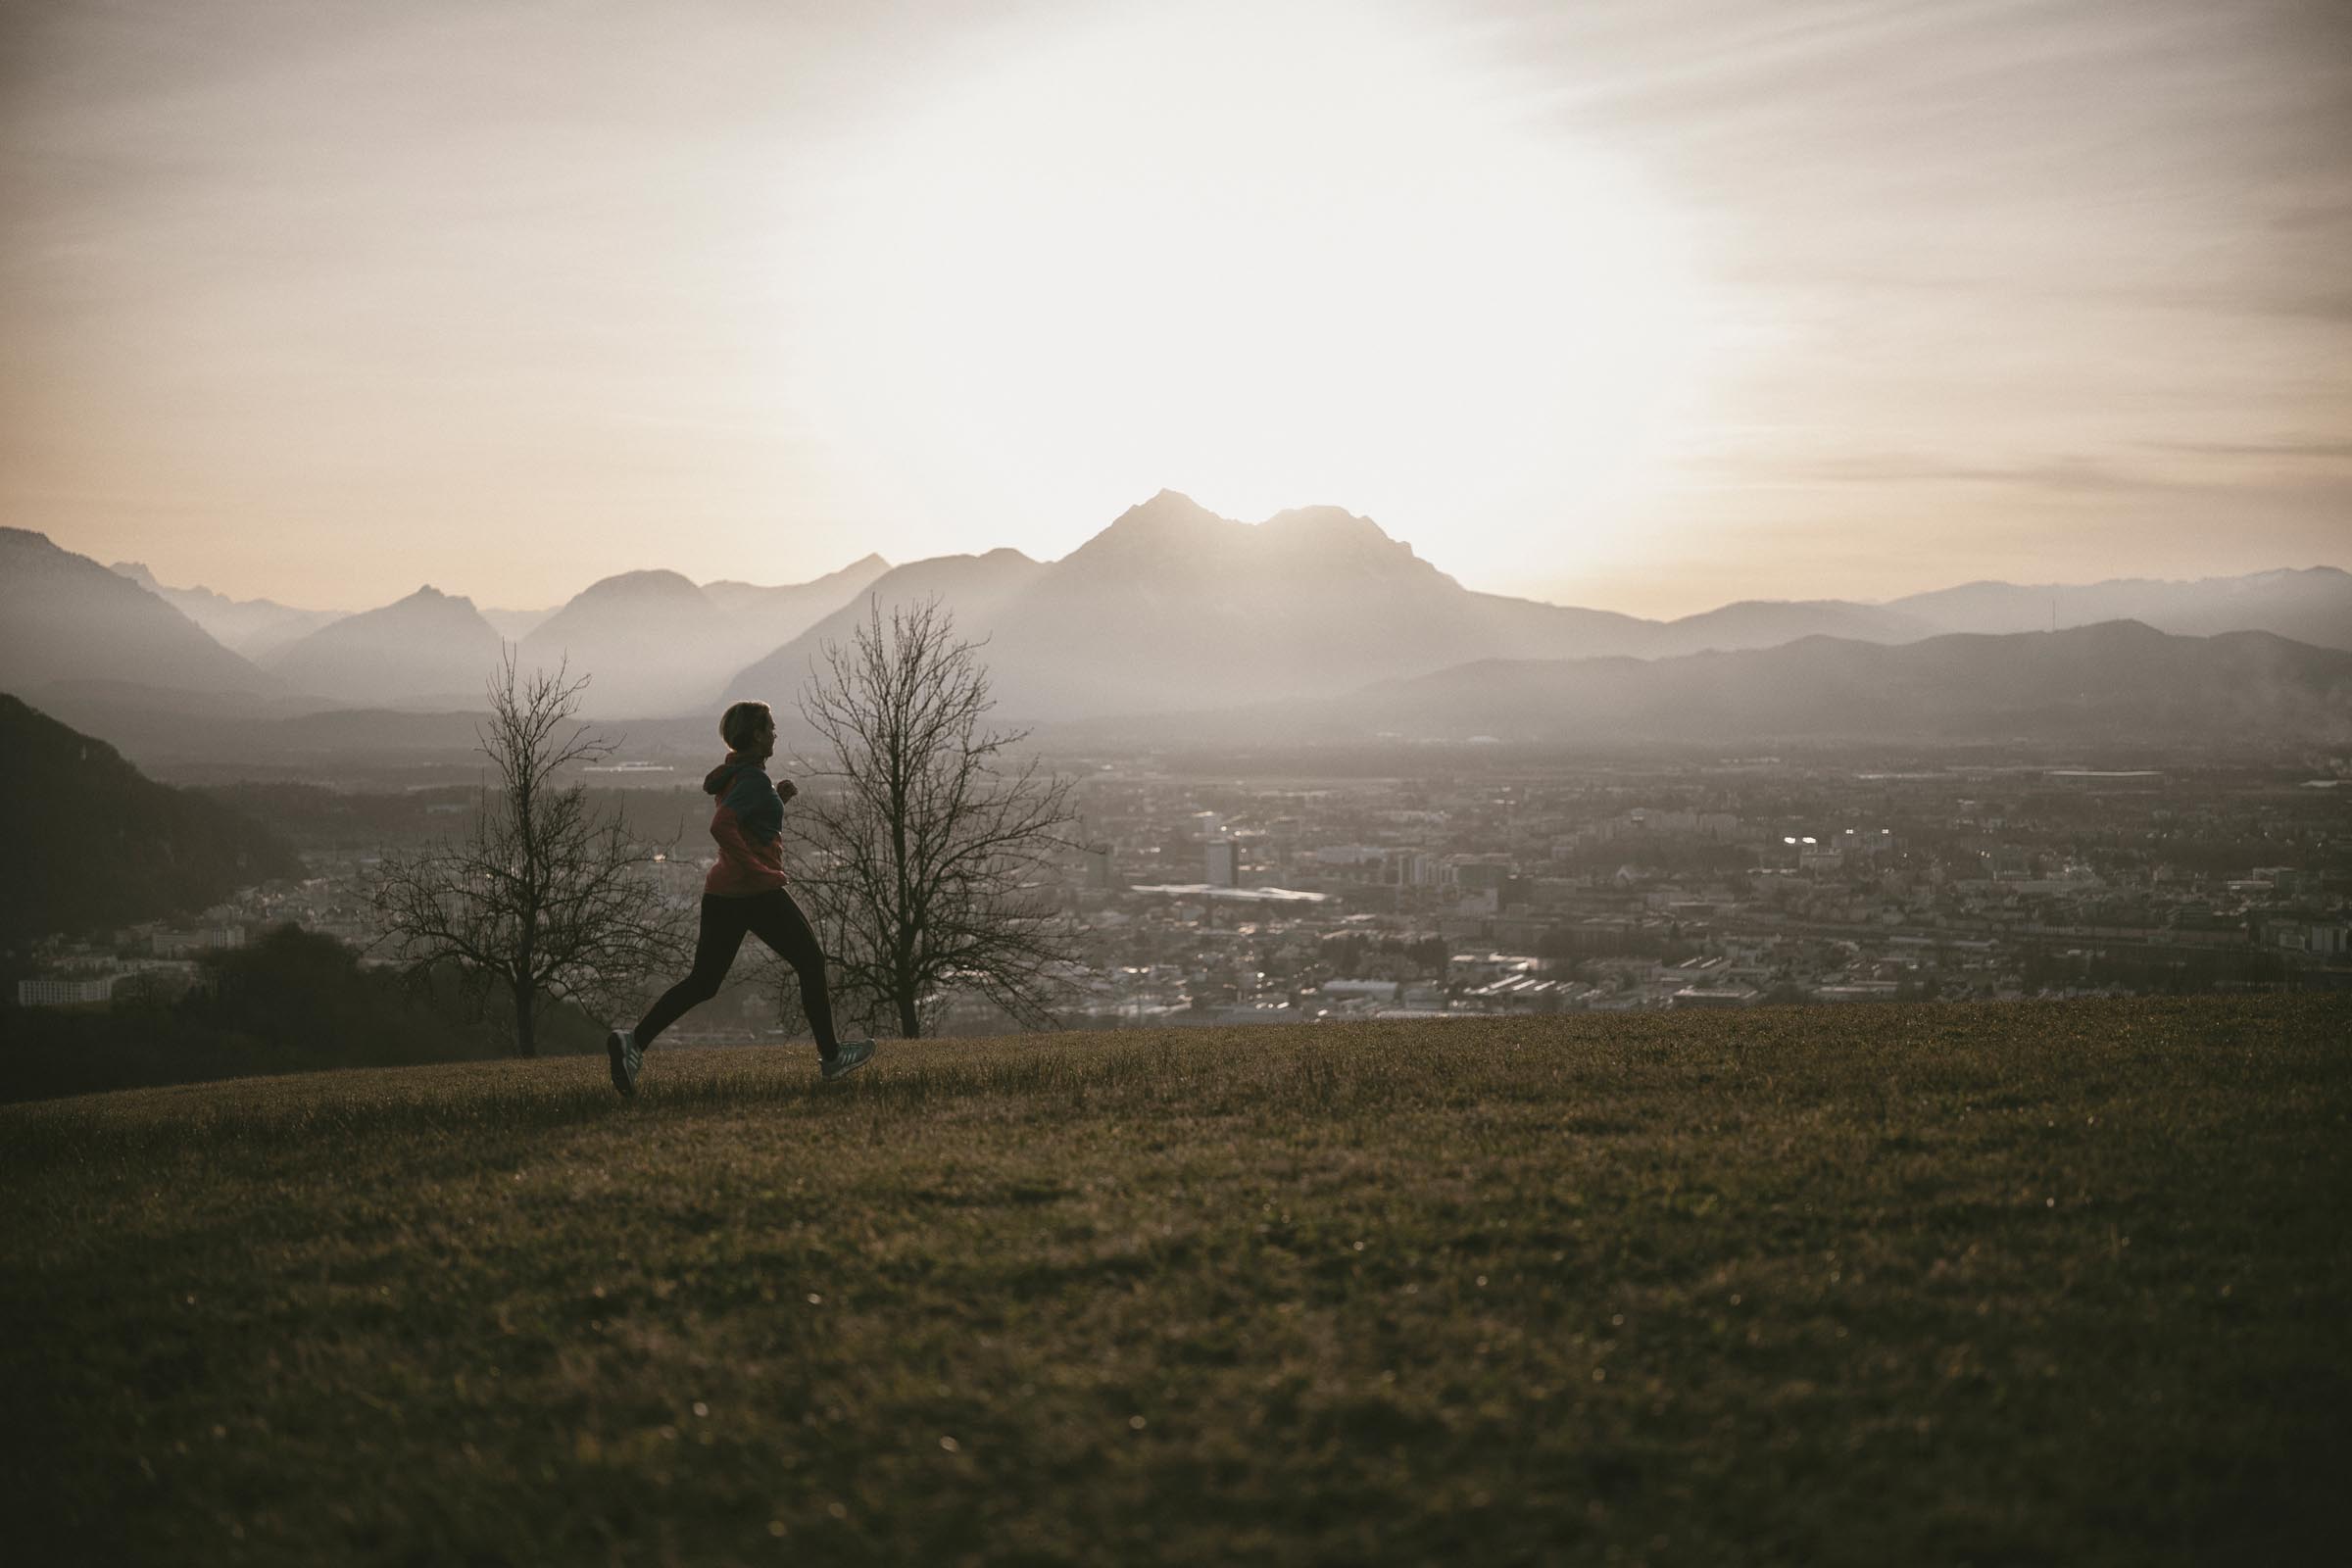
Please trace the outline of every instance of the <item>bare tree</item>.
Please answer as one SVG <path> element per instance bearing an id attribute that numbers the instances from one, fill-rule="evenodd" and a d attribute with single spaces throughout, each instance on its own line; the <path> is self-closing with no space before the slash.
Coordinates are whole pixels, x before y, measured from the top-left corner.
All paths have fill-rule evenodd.
<path id="1" fill-rule="evenodd" d="M 539 1024 L 551 1004 L 568 1001 L 601 1017 L 631 998 L 650 974 L 681 964 L 686 949 L 652 878 L 640 873 L 655 852 L 631 839 L 618 812 L 603 817 L 591 809 L 584 784 L 559 785 L 561 770 L 609 756 L 613 746 L 575 720 L 585 677 L 568 678 L 565 668 L 520 674 L 512 648 L 488 683 L 491 713 L 478 745 L 496 772 L 468 837 L 414 855 L 386 855 L 371 897 L 386 935 L 414 976 L 452 963 L 487 996 L 500 993 L 512 1002 L 517 1054 L 536 1055 Z"/>
<path id="2" fill-rule="evenodd" d="M 952 614 L 935 601 L 892 610 L 886 626 L 876 602 L 849 645 L 827 644 L 824 664 L 802 694 L 799 709 L 832 754 L 814 775 L 828 786 L 804 792 L 787 821 L 796 849 L 796 888 L 808 892 L 839 979 L 837 1001 L 867 1023 L 892 1023 L 905 1039 L 923 1033 L 927 1002 L 949 987 L 968 987 L 1025 1025 L 1051 1026 L 1076 953 L 1075 933 L 1059 913 L 1051 879 L 1051 858 L 1068 847 L 1069 784 L 1031 759 L 1013 768 L 1008 753 L 1028 736 L 982 727 L 995 700 L 973 644 L 956 639 Z"/>

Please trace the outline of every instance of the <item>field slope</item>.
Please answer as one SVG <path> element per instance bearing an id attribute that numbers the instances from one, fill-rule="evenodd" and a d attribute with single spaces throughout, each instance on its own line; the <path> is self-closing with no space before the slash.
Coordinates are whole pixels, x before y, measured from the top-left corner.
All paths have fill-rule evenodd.
<path id="1" fill-rule="evenodd" d="M 9 1224 L 0 1291 L 1 1499 L 19 1561 L 477 1563 L 1484 1561 L 2137 1563 L 2327 1560 L 2352 1526 L 2343 1481 L 2352 1447 L 2352 1004 L 2288 998 L 1835 1009 L 893 1044 L 866 1076 L 824 1090 L 799 1053 L 657 1052 L 640 1101 L 617 1102 L 595 1060 L 433 1067 L 210 1085 L 0 1108 Z"/>

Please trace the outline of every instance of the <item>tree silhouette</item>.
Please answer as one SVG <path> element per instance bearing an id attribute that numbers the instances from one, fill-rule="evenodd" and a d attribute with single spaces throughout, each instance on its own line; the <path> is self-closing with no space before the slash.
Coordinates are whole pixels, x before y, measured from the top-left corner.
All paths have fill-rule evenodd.
<path id="1" fill-rule="evenodd" d="M 973 990 L 1024 1024 L 1050 1026 L 1068 986 L 1077 933 L 1060 914 L 1052 883 L 1052 858 L 1069 848 L 1069 784 L 1031 759 L 1012 769 L 1008 754 L 1029 732 L 997 732 L 982 725 L 995 701 L 974 645 L 955 637 L 953 615 L 935 601 L 894 609 L 886 625 L 876 602 L 848 645 L 829 644 L 798 706 L 829 752 L 787 822 L 796 857 L 795 888 L 808 894 L 838 974 L 837 1004 L 911 1039 L 924 1032 L 926 1011 L 949 987 Z"/>
<path id="2" fill-rule="evenodd" d="M 496 770 L 468 837 L 413 854 L 385 856 L 372 898 L 391 945 L 413 976 L 439 964 L 454 964 L 476 985 L 482 1003 L 501 995 L 512 1005 L 516 1054 L 536 1055 L 539 1020 L 554 1002 L 572 1002 L 593 1015 L 610 1017 L 652 974 L 682 965 L 687 951 L 652 878 L 641 873 L 654 850 L 631 839 L 618 812 L 604 817 L 590 809 L 585 785 L 558 783 L 562 770 L 608 757 L 613 745 L 575 720 L 586 677 L 568 678 L 566 668 L 520 674 L 512 649 L 488 683 L 491 712 L 478 746 Z"/>

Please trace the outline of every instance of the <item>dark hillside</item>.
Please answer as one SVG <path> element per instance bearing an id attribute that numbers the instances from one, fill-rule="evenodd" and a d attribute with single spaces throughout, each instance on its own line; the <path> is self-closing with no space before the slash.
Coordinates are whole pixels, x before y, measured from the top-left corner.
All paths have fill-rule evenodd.
<path id="1" fill-rule="evenodd" d="M 356 1072 L 0 1107 L 0 1177 L 14 1220 L 0 1280 L 0 1504 L 23 1561 L 319 1562 L 2197 1564 L 2334 1562 L 2352 1522 L 2342 1464 L 2351 1447 L 2352 998 L 2248 998 L 1496 1020 L 889 1044 L 867 1075 L 824 1088 L 807 1050 L 655 1051 L 639 1100 L 618 1102 L 598 1059 Z"/>
<path id="2" fill-rule="evenodd" d="M 297 855 L 260 823 L 200 796 L 148 780 L 110 745 L 66 727 L 12 696 L 0 695 L 0 855 L 9 866 L 9 896 L 0 902 L 0 942 L 14 943 L 58 932 L 79 933 L 205 907 L 240 887 L 302 872 Z"/>

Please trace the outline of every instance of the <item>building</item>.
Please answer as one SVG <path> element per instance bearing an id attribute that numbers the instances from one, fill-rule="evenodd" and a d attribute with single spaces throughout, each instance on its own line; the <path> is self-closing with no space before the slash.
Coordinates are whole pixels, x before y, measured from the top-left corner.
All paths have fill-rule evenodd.
<path id="1" fill-rule="evenodd" d="M 1390 855 L 1384 867 L 1384 880 L 1402 887 L 1434 887 L 1443 885 L 1448 868 L 1443 858 L 1427 851 L 1403 848 Z"/>
<path id="2" fill-rule="evenodd" d="M 1673 991 L 1668 998 L 1669 1006 L 1678 1009 L 1704 1008 L 1738 1008 L 1755 1005 L 1763 995 L 1753 987 L 1738 984 L 1708 984 L 1686 986 Z"/>
<path id="3" fill-rule="evenodd" d="M 1451 858 L 1446 879 L 1460 888 L 1465 895 L 1488 892 L 1498 894 L 1512 879 L 1512 867 L 1507 858 L 1499 857 L 1473 858 L 1457 856 Z"/>
<path id="4" fill-rule="evenodd" d="M 109 975 L 90 979 L 70 979 L 48 978 L 20 980 L 17 985 L 17 1004 L 22 1006 L 55 1006 L 110 1004 L 112 1000 L 115 984 L 123 976 Z"/>
<path id="5" fill-rule="evenodd" d="M 1462 952 L 1449 955 L 1446 978 L 1449 985 L 1486 985 L 1510 977 L 1533 977 L 1542 971 L 1542 959 L 1531 955 L 1491 952 Z"/>
<path id="6" fill-rule="evenodd" d="M 1320 994 L 1326 998 L 1343 1000 L 1363 999 L 1387 1002 L 1398 1000 L 1405 989 L 1402 982 L 1392 979 L 1336 978 L 1325 982 L 1319 988 Z"/>
<path id="7" fill-rule="evenodd" d="M 148 939 L 151 953 L 158 957 L 185 956 L 209 950 L 241 948 L 245 943 L 246 933 L 244 926 L 231 924 L 216 927 L 181 930 L 156 930 Z"/>

